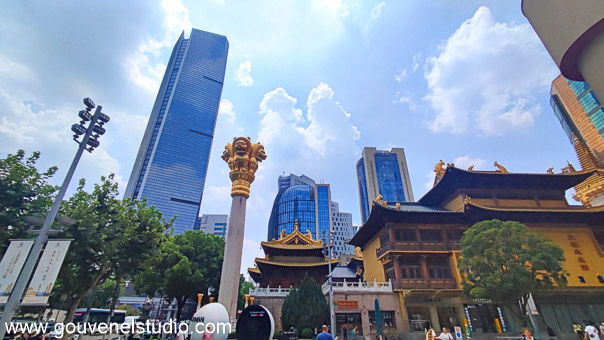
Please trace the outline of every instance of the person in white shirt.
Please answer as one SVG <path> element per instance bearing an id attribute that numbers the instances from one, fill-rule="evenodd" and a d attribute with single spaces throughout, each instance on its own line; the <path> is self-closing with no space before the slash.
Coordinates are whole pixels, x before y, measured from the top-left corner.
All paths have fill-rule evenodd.
<path id="1" fill-rule="evenodd" d="M 589 322 L 585 329 L 584 334 L 585 332 L 585 340 L 600 340 L 600 339 L 597 328 L 596 328 L 594 323 L 593 322 Z"/>
<path id="2" fill-rule="evenodd" d="M 453 336 L 452 335 L 445 326 L 442 328 L 442 332 L 439 336 L 439 339 L 442 340 L 453 340 Z"/>

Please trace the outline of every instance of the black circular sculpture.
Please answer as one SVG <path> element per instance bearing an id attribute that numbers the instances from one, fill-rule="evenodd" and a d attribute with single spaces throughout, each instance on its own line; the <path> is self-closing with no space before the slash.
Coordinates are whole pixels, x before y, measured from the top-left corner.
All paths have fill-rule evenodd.
<path id="1" fill-rule="evenodd" d="M 237 321 L 236 330 L 236 338 L 239 340 L 268 340 L 272 338 L 275 326 L 273 318 L 270 312 L 264 307 L 260 305 L 251 305 L 242 311 Z"/>

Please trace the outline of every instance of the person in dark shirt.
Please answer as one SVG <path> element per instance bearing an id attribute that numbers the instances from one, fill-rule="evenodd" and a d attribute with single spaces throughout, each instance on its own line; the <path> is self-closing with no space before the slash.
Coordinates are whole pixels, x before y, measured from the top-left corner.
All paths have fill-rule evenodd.
<path id="1" fill-rule="evenodd" d="M 316 340 L 334 340 L 331 334 L 329 334 L 329 330 L 328 326 L 324 325 L 322 327 L 322 333 L 321 333 L 317 336 Z"/>

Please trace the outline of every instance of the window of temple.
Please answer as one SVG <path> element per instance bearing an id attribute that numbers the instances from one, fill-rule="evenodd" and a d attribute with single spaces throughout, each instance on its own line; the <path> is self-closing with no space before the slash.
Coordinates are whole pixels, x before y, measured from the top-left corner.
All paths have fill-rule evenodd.
<path id="1" fill-rule="evenodd" d="M 433 257 L 428 259 L 428 271 L 431 279 L 450 279 L 451 275 L 450 266 L 448 258 L 440 257 Z"/>
<path id="2" fill-rule="evenodd" d="M 399 230 L 395 230 L 394 234 L 395 234 L 396 241 L 403 242 L 410 242 L 417 241 L 417 236 L 415 230 L 409 229 L 397 229 Z"/>
<path id="3" fill-rule="evenodd" d="M 401 273 L 403 279 L 422 279 L 420 261 L 419 257 L 399 257 L 399 262 Z"/>
<path id="4" fill-rule="evenodd" d="M 430 229 L 424 229 L 420 230 L 420 235 L 421 241 L 428 242 L 437 242 L 442 241 L 442 235 L 440 230 Z"/>

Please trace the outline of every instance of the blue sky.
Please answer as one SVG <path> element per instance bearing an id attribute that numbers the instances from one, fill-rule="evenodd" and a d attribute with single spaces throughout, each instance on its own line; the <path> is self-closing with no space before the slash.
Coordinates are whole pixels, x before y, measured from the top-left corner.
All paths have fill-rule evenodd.
<path id="1" fill-rule="evenodd" d="M 494 170 L 493 161 L 497 161 L 513 172 L 545 172 L 551 165 L 558 169 L 566 165 L 566 160 L 577 163 L 572 149 L 549 106 L 549 85 L 559 72 L 520 10 L 520 1 L 335 1 L 180 1 L 31 1 L 4 2 L 0 15 L 0 152 L 3 156 L 18 149 L 42 151 L 41 166 L 58 165 L 57 184 L 64 175 L 76 148 L 69 130 L 84 97 L 91 96 L 112 118 L 98 150 L 84 156 L 75 176 L 93 182 L 111 172 L 115 172 L 123 192 L 171 50 L 179 34 L 193 27 L 228 36 L 230 48 L 220 111 L 202 205 L 201 213 L 228 213 L 230 209 L 230 185 L 227 166 L 220 158 L 224 145 L 238 135 L 248 136 L 264 144 L 268 157 L 259 170 L 249 198 L 242 269 L 252 265 L 254 256 L 262 256 L 259 244 L 265 237 L 279 173 L 305 174 L 316 180 L 331 184 L 332 199 L 340 203 L 340 210 L 352 213 L 355 224 L 361 222 L 354 165 L 365 145 L 385 149 L 404 146 L 415 198 L 420 198 L 432 184 L 434 164 L 440 159 L 465 167 L 474 164 L 476 169 Z"/>

